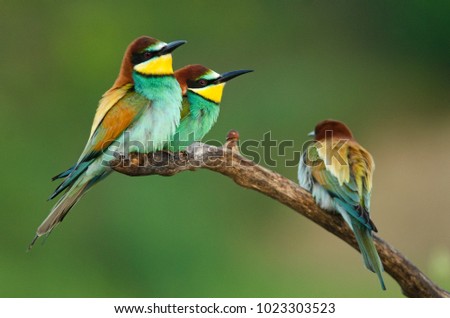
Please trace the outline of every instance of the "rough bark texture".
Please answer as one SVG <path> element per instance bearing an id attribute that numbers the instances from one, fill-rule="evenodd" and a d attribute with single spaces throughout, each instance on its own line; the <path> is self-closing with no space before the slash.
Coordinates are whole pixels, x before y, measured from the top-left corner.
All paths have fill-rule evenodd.
<path id="1" fill-rule="evenodd" d="M 229 177 L 242 187 L 253 189 L 278 201 L 296 211 L 340 238 L 358 251 L 358 247 L 351 230 L 339 216 L 328 213 L 319 208 L 310 194 L 292 181 L 245 158 L 240 154 L 237 145 L 238 133 L 233 131 L 228 136 L 227 142 L 222 148 L 199 143 L 192 144 L 185 152 L 171 154 L 166 152 L 159 152 L 146 155 L 132 154 L 127 158 L 119 156 L 112 164 L 114 170 L 130 176 L 139 176 L 154 175 L 171 176 L 183 171 L 201 168 L 208 169 L 222 174 Z M 374 233 L 374 240 L 385 270 L 400 286 L 404 294 L 409 297 L 450 297 L 449 293 L 436 285 L 428 278 L 413 264 L 397 250 Z"/>

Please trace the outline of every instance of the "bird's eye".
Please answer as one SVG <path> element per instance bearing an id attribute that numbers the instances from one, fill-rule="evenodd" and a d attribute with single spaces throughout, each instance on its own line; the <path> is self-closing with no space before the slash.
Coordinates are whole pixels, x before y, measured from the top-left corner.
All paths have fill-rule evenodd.
<path id="1" fill-rule="evenodd" d="M 149 59 L 153 56 L 153 53 L 148 51 L 147 51 L 145 52 L 144 53 L 144 58 Z"/>
<path id="2" fill-rule="evenodd" d="M 198 82 L 198 84 L 202 87 L 206 86 L 208 84 L 207 80 L 203 79 L 200 79 Z"/>

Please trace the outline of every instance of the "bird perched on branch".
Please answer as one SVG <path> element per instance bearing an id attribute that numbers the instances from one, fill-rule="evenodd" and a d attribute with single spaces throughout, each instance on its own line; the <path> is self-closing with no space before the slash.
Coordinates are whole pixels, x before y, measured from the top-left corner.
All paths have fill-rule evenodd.
<path id="1" fill-rule="evenodd" d="M 300 186 L 311 192 L 317 204 L 323 209 L 336 212 L 340 214 L 353 231 L 366 267 L 377 274 L 381 287 L 385 290 L 385 284 L 382 276 L 383 266 L 373 242 L 372 231 L 377 232 L 377 228 L 370 218 L 370 201 L 373 171 L 375 167 L 373 159 L 369 152 L 356 142 L 349 128 L 342 122 L 331 120 L 325 120 L 316 125 L 315 130 L 309 134 L 315 140 L 304 150 L 299 164 L 298 175 Z"/>
<path id="2" fill-rule="evenodd" d="M 220 110 L 219 106 L 221 101 L 224 87 L 226 82 L 241 75 L 251 72 L 253 70 L 240 70 L 219 74 L 201 65 L 188 65 L 176 71 L 175 76 L 179 83 L 183 94 L 183 104 L 180 123 L 171 141 L 166 147 L 169 150 L 175 152 L 183 150 L 194 142 L 199 141 L 209 132 L 217 120 Z"/>
<path id="3" fill-rule="evenodd" d="M 50 233 L 55 226 L 60 223 L 70 210 L 77 202 L 94 184 L 108 176 L 112 170 L 109 166 L 109 161 L 114 160 L 114 152 L 123 153 L 134 151 L 141 152 L 150 152 L 160 150 L 174 134 L 179 122 L 182 97 L 180 87 L 174 76 L 171 53 L 178 47 L 186 43 L 186 41 L 177 41 L 166 43 L 147 36 L 142 36 L 132 42 L 128 47 L 124 55 L 119 75 L 111 88 L 105 93 L 100 101 L 94 119 L 89 139 L 77 163 L 71 168 L 53 178 L 66 178 L 48 199 L 52 199 L 65 190 L 67 190 L 54 206 L 48 216 L 38 228 L 35 237 L 30 245 L 30 249 L 38 237 Z"/>

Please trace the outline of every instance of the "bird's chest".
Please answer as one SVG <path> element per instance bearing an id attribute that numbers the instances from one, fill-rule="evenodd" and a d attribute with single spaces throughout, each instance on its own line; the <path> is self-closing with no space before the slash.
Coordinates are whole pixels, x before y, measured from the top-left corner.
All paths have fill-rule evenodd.
<path id="1" fill-rule="evenodd" d="M 200 140 L 210 131 L 212 127 L 215 123 L 219 114 L 219 108 L 214 106 L 214 109 L 202 108 L 194 110 L 192 112 L 188 119 L 188 125 L 195 134 L 196 136 L 196 140 Z"/>
<path id="2" fill-rule="evenodd" d="M 135 152 L 146 153 L 156 151 L 162 149 L 162 147 L 171 137 L 174 134 L 179 121 L 180 112 L 178 104 L 171 105 L 169 104 L 161 105 L 157 102 L 153 102 L 151 106 L 146 108 L 140 117 L 124 134 L 125 148 L 124 150 L 128 149 L 129 152 Z"/>

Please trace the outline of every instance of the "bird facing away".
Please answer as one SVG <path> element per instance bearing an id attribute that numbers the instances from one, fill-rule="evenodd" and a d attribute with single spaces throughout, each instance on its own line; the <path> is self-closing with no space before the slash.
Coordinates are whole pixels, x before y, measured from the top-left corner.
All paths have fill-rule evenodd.
<path id="1" fill-rule="evenodd" d="M 175 132 L 176 128 L 179 124 L 181 104 L 182 99 L 180 86 L 174 76 L 171 52 L 187 41 L 175 41 L 168 44 L 147 36 L 142 36 L 132 42 L 128 47 L 124 55 L 118 77 L 111 88 L 105 93 L 99 103 L 95 116 L 88 141 L 79 159 L 74 166 L 52 178 L 65 178 L 50 197 L 52 199 L 65 190 L 66 191 L 53 207 L 49 215 L 38 228 L 35 237 L 30 245 L 30 249 L 38 237 L 50 233 L 55 226 L 62 221 L 72 207 L 94 184 L 108 176 L 112 171 L 108 163 L 113 160 L 115 152 L 122 153 L 134 151 L 147 153 L 161 149 Z"/>
<path id="2" fill-rule="evenodd" d="M 302 154 L 299 165 L 298 174 L 300 186 L 311 192 L 317 204 L 323 209 L 339 213 L 353 231 L 366 267 L 377 274 L 382 290 L 386 289 L 382 275 L 383 266 L 373 242 L 372 231 L 377 232 L 377 228 L 370 218 L 370 201 L 373 171 L 375 167 L 373 159 L 369 152 L 356 142 L 349 128 L 342 122 L 331 120 L 325 120 L 316 125 L 314 132 L 309 135 L 314 137 L 314 142 L 309 145 Z"/>
<path id="3" fill-rule="evenodd" d="M 171 151 L 179 151 L 183 150 L 194 142 L 199 141 L 209 132 L 217 120 L 220 110 L 219 106 L 221 101 L 224 87 L 226 82 L 234 78 L 253 71 L 249 70 L 240 70 L 219 74 L 201 65 L 188 65 L 176 71 L 175 76 L 180 85 L 183 94 L 183 98 L 180 124 L 177 129 L 171 141 L 166 148 Z"/>

